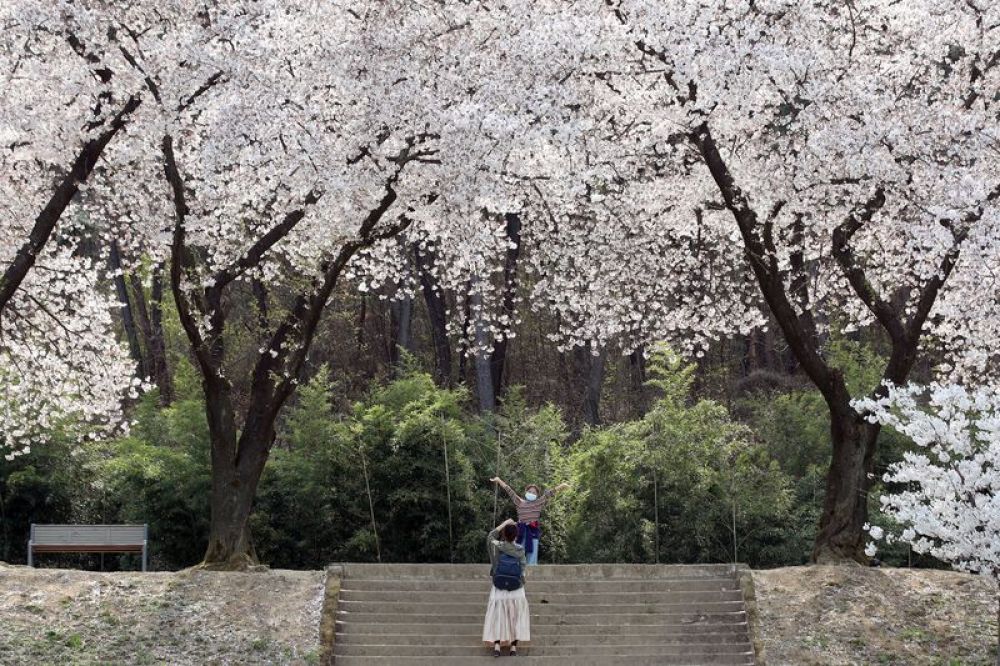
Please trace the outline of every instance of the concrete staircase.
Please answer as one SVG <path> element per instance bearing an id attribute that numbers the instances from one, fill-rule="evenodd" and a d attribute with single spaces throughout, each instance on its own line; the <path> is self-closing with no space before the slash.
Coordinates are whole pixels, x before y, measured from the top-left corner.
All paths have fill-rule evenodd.
<path id="1" fill-rule="evenodd" d="M 661 665 L 750 665 L 755 663 L 744 600 L 733 566 L 727 565 L 543 565 L 530 568 L 526 588 L 531 610 L 531 642 L 520 647 L 516 663 L 576 666 Z M 331 568 L 341 574 L 333 653 L 335 666 L 356 666 L 406 664 L 465 665 L 495 660 L 481 641 L 482 622 L 491 583 L 486 565 L 458 565 L 346 564 Z"/>

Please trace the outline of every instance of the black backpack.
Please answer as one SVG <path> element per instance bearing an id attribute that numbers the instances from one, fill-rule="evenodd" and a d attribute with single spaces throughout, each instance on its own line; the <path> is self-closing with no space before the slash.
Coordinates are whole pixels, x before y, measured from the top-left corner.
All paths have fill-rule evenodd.
<path id="1" fill-rule="evenodd" d="M 520 558 L 504 553 L 500 553 L 493 575 L 493 583 L 496 588 L 507 591 L 514 591 L 518 589 L 522 586 L 521 577 L 522 572 Z"/>

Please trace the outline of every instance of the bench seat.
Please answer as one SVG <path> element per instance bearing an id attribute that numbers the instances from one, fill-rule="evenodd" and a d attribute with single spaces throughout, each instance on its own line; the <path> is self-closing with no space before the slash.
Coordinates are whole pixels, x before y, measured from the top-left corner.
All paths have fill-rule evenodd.
<path id="1" fill-rule="evenodd" d="M 71 525 L 31 524 L 31 537 L 28 543 L 28 565 L 33 567 L 33 554 L 38 553 L 61 553 L 70 552 L 93 553 L 142 553 L 142 570 L 147 571 L 148 526 L 144 524 L 140 525 Z"/>

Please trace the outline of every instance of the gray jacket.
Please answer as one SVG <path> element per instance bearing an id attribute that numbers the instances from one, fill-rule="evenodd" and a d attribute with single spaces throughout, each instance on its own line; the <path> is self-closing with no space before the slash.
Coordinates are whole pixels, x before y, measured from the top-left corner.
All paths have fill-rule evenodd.
<path id="1" fill-rule="evenodd" d="M 527 562 L 524 547 L 517 544 L 500 539 L 500 532 L 498 527 L 489 533 L 487 539 L 487 546 L 491 562 L 491 568 L 490 572 L 492 577 L 494 572 L 501 552 L 518 558 L 521 566 L 521 581 L 524 582 Z"/>

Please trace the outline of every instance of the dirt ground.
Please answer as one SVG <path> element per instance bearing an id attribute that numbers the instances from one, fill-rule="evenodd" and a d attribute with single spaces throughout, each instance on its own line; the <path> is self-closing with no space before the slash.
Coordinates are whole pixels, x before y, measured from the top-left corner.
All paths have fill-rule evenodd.
<path id="1" fill-rule="evenodd" d="M 173 665 L 272 664 L 318 664 L 320 655 L 319 630 L 325 578 L 324 571 L 272 571 L 236 573 L 194 571 L 173 573 L 101 573 L 0 565 L 0 665 L 22 666 L 28 664 L 166 664 Z"/>
<path id="2" fill-rule="evenodd" d="M 768 666 L 791 665 L 888 665 L 993 666 L 997 637 L 996 603 L 997 589 L 988 579 L 956 572 L 920 569 L 867 568 L 859 566 L 793 567 L 753 572 Z"/>
<path id="3" fill-rule="evenodd" d="M 318 664 L 320 659 L 320 626 L 325 579 L 324 571 L 271 571 L 244 573 L 189 571 L 174 573 L 103 573 L 54 569 L 32 569 L 0 563 L 0 666 L 46 664 L 164 664 L 173 665 L 272 664 Z M 986 579 L 947 571 L 818 566 L 753 571 L 767 661 L 770 666 L 850 665 L 993 666 L 996 641 L 996 589 Z"/>

